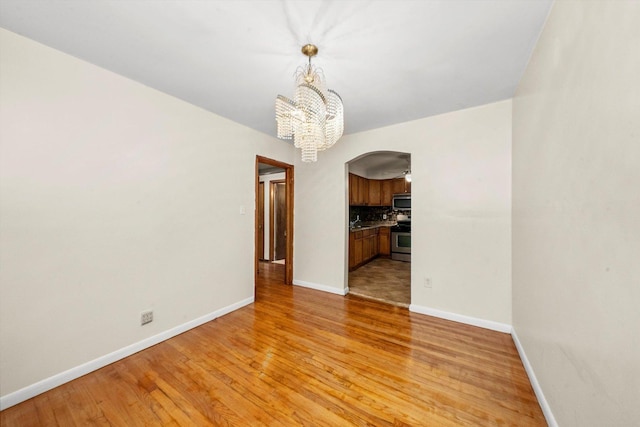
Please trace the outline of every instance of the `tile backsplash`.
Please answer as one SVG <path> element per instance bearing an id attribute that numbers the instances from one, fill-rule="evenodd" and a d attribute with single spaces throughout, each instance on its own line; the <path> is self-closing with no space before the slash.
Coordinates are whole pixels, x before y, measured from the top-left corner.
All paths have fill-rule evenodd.
<path id="1" fill-rule="evenodd" d="M 397 214 L 402 212 L 392 210 L 390 207 L 380 207 L 358 206 L 349 206 L 349 221 L 351 222 L 356 220 L 359 215 L 359 217 L 361 222 L 395 221 Z M 387 215 L 387 219 L 383 219 L 383 215 Z"/>

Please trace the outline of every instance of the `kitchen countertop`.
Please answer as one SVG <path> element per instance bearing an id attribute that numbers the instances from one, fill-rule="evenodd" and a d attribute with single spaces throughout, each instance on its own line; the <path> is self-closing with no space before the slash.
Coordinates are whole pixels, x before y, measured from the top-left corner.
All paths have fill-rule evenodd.
<path id="1" fill-rule="evenodd" d="M 350 232 L 353 232 L 365 230 L 378 228 L 383 227 L 389 227 L 397 225 L 397 222 L 385 221 L 373 223 L 368 222 L 362 223 L 362 225 L 359 224 L 355 227 L 351 227 L 349 228 Z"/>

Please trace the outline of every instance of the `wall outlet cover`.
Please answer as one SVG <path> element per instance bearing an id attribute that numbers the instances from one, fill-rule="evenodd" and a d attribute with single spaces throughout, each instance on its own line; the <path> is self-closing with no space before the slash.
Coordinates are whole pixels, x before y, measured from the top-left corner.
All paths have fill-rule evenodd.
<path id="1" fill-rule="evenodd" d="M 144 325 L 152 322 L 153 320 L 153 312 L 152 310 L 148 310 L 141 313 L 141 325 Z"/>

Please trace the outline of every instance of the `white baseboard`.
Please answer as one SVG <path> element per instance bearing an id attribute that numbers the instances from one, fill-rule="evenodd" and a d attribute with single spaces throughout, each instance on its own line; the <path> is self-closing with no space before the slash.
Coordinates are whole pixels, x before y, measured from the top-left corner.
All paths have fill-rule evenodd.
<path id="1" fill-rule="evenodd" d="M 532 367 L 518 338 L 514 327 L 512 329 L 511 335 L 528 376 L 531 384 L 542 410 L 548 425 L 551 427 L 558 427 L 558 425 L 536 377 Z"/>
<path id="2" fill-rule="evenodd" d="M 203 324 L 254 302 L 254 297 L 252 296 L 203 316 L 150 337 L 70 369 L 6 395 L 0 397 L 0 411 L 8 408 L 61 385 L 129 356 Z"/>
<path id="3" fill-rule="evenodd" d="M 335 294 L 345 296 L 348 292 L 348 288 L 344 289 L 337 288 L 305 281 L 297 280 L 293 280 L 293 284 L 299 286 L 312 289 L 321 291 Z"/>
<path id="4" fill-rule="evenodd" d="M 409 310 L 416 313 L 428 315 L 448 320 L 480 327 L 504 333 L 510 333 L 512 329 L 511 325 L 493 321 L 472 317 L 450 312 L 448 312 L 432 308 L 411 304 Z"/>

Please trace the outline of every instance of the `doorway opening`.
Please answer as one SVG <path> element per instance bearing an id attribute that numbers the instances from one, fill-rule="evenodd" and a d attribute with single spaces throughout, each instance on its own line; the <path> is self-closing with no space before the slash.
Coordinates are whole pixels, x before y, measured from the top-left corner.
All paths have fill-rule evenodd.
<path id="1" fill-rule="evenodd" d="M 411 153 L 382 151 L 363 154 L 347 163 L 348 169 L 348 230 L 348 280 L 349 294 L 385 302 L 396 306 L 410 307 L 411 297 Z"/>
<path id="2" fill-rule="evenodd" d="M 259 280 L 292 285 L 293 276 L 293 166 L 279 161 L 256 155 L 256 173 L 255 246 L 255 284 Z"/>
<path id="3" fill-rule="evenodd" d="M 269 253 L 271 262 L 284 265 L 286 254 L 286 182 L 283 178 L 279 180 L 271 180 L 269 183 L 269 210 L 270 214 L 269 229 Z"/>

